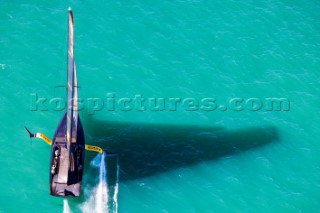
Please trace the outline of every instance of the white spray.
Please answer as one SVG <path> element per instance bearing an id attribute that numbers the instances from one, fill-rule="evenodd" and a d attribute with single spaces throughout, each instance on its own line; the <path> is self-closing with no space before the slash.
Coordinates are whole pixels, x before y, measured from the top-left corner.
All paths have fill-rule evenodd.
<path id="1" fill-rule="evenodd" d="M 117 168 L 116 175 L 116 182 L 114 188 L 113 203 L 113 213 L 117 213 L 118 211 L 118 200 L 119 184 L 119 164 L 117 159 L 117 166 L 116 170 Z"/>
<path id="2" fill-rule="evenodd" d="M 97 213 L 104 213 L 108 212 L 108 197 L 107 178 L 107 173 L 105 161 L 105 154 L 103 153 L 102 155 L 98 155 L 90 162 L 91 166 L 100 168 L 99 169 L 99 181 L 97 186 L 90 192 L 90 196 L 88 200 L 83 203 L 80 207 L 83 212 L 86 213 L 96 212 Z"/>
<path id="3" fill-rule="evenodd" d="M 103 213 L 107 212 L 108 208 L 107 204 L 108 198 L 108 194 L 107 183 L 106 174 L 107 172 L 105 162 L 105 154 L 103 153 L 101 157 L 100 168 L 99 182 L 96 194 L 96 212 L 99 213 Z"/>
<path id="4" fill-rule="evenodd" d="M 72 213 L 72 212 L 68 203 L 67 199 L 64 199 L 63 202 L 63 213 Z"/>

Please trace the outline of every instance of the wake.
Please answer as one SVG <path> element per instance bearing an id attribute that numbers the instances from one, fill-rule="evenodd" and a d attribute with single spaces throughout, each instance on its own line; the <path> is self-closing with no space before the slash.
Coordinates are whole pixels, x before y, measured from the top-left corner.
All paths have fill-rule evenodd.
<path id="1" fill-rule="evenodd" d="M 67 199 L 64 199 L 63 202 L 63 213 L 72 213 L 72 212 L 68 203 Z"/>
<path id="2" fill-rule="evenodd" d="M 117 159 L 116 175 L 116 182 L 114 188 L 114 192 L 113 201 L 114 209 L 113 213 L 117 213 L 118 211 L 118 200 L 119 184 L 119 164 Z"/>
<path id="3" fill-rule="evenodd" d="M 99 168 L 99 180 L 97 185 L 93 188 L 89 194 L 89 199 L 79 206 L 83 213 L 89 213 L 93 212 L 100 213 L 118 213 L 118 202 L 119 180 L 119 165 L 117 160 L 116 175 L 116 179 L 113 187 L 108 184 L 107 164 L 105 152 L 101 155 L 97 155 L 89 164 L 93 167 Z"/>

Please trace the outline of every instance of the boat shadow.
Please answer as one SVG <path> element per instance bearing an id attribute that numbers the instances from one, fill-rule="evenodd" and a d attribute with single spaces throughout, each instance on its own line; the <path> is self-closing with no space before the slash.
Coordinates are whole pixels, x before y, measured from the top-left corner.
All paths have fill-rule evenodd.
<path id="1" fill-rule="evenodd" d="M 278 133 L 276 128 L 272 126 L 265 126 L 233 130 L 229 130 L 220 126 L 205 127 L 201 126 L 162 125 L 156 124 L 134 123 L 107 121 L 97 120 L 90 118 L 83 122 L 86 135 L 86 143 L 99 146 L 108 152 L 113 152 L 118 154 L 118 159 L 120 167 L 120 181 L 124 181 L 133 180 L 165 172 L 179 168 L 194 165 L 206 161 L 211 161 L 219 158 L 236 154 L 255 148 L 263 146 L 272 142 L 278 141 Z M 108 166 L 108 171 L 115 171 L 115 164 L 111 162 Z M 92 159 L 94 154 L 86 151 L 87 159 Z M 86 160 L 86 168 L 88 168 L 89 160 Z"/>

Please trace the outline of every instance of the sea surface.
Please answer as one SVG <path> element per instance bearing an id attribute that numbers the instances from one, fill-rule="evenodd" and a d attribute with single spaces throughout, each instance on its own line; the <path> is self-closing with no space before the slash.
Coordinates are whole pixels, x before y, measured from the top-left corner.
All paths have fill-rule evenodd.
<path id="1" fill-rule="evenodd" d="M 0 213 L 30 212 L 155 212 L 168 213 L 187 212 L 318 212 L 320 208 L 320 82 L 320 2 L 316 0 L 305 1 L 299 0 L 245 0 L 207 1 L 203 0 L 107 1 L 11 1 L 0 0 Z M 81 197 L 67 200 L 49 196 L 49 146 L 38 139 L 30 140 L 23 126 L 27 127 L 33 132 L 41 132 L 51 138 L 64 111 L 67 53 L 67 11 L 69 6 L 73 9 L 74 17 L 75 56 L 79 86 L 79 97 L 83 100 L 80 114 L 88 144 L 100 146 L 108 152 L 118 153 L 118 157 L 102 156 L 87 152 Z"/>

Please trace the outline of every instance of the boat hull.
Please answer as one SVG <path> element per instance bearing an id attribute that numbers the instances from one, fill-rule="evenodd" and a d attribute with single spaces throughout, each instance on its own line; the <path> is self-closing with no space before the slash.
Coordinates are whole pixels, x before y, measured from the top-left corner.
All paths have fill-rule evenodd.
<path id="1" fill-rule="evenodd" d="M 67 113 L 65 113 L 60 121 L 58 126 L 55 132 L 54 137 L 52 142 L 50 162 L 50 194 L 54 196 L 63 197 L 76 197 L 80 195 L 84 163 L 85 145 L 85 141 L 83 128 L 79 117 L 73 121 L 78 123 L 73 126 L 72 132 L 75 137 L 71 137 L 71 142 L 69 146 L 67 146 L 67 141 L 66 137 L 67 131 Z"/>

